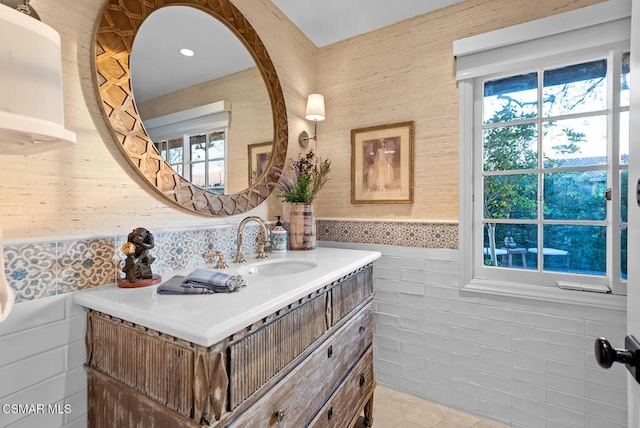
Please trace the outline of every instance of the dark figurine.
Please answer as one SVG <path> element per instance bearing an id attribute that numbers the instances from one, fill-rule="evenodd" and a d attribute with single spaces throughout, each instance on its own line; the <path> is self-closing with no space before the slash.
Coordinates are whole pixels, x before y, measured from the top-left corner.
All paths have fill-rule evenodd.
<path id="1" fill-rule="evenodd" d="M 125 280 L 120 282 L 122 287 L 124 283 L 132 284 L 139 281 L 154 279 L 158 275 L 153 275 L 150 265 L 155 261 L 154 257 L 150 255 L 149 251 L 154 248 L 154 239 L 152 234 L 145 228 L 136 228 L 127 237 L 127 242 L 122 246 L 122 250 L 126 257 L 122 270 L 125 274 Z"/>

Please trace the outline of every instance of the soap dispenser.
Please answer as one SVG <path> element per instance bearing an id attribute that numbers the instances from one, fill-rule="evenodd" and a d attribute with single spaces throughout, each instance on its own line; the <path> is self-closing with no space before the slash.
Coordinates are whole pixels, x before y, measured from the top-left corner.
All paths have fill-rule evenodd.
<path id="1" fill-rule="evenodd" d="M 271 231 L 271 251 L 276 253 L 280 252 L 286 252 L 288 248 L 288 232 L 284 229 L 280 220 L 280 216 L 276 216 L 277 220 L 276 224 Z"/>

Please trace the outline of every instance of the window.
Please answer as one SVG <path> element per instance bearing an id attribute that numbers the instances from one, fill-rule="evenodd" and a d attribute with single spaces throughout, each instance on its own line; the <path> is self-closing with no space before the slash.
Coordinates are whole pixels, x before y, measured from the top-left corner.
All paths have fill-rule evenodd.
<path id="1" fill-rule="evenodd" d="M 231 104 L 227 101 L 216 102 L 144 120 L 144 127 L 160 154 L 173 169 L 195 185 L 219 194 L 224 194 L 226 180 L 225 157 L 227 153 L 227 132 L 230 122 Z"/>
<path id="2" fill-rule="evenodd" d="M 578 290 L 626 294 L 626 215 L 629 103 L 628 2 L 614 1 L 615 14 L 597 5 L 454 43 L 457 59 L 461 109 L 461 187 L 460 238 L 462 287 L 483 289 L 502 294 L 526 294 L 534 298 L 543 298 L 550 290 L 570 301 Z M 604 44 L 597 36 L 604 27 L 616 34 Z M 503 45 L 510 36 L 514 44 Z"/>
<path id="3" fill-rule="evenodd" d="M 223 130 L 193 135 L 187 135 L 183 137 L 154 142 L 157 149 L 170 166 L 186 179 L 200 187 L 221 194 L 225 194 L 225 173 L 226 134 Z"/>
<path id="4" fill-rule="evenodd" d="M 173 139 L 167 140 L 154 143 L 161 155 L 172 168 L 181 175 L 183 175 L 184 167 L 183 169 L 184 155 L 183 138 L 175 138 Z"/>
<path id="5" fill-rule="evenodd" d="M 204 134 L 189 137 L 191 153 L 190 162 L 191 182 L 199 186 L 211 190 L 217 193 L 223 194 L 225 186 L 225 132 L 212 132 Z"/>
<path id="6" fill-rule="evenodd" d="M 626 218 L 614 218 L 613 211 L 621 212 L 621 192 L 610 192 L 611 187 L 622 189 L 627 177 L 628 135 L 622 131 L 609 135 L 609 124 L 618 123 L 621 130 L 626 129 L 621 117 L 622 112 L 628 116 L 628 104 L 613 103 L 609 98 L 628 102 L 628 79 L 628 53 L 620 54 L 612 51 L 606 58 L 548 69 L 541 69 L 495 79 L 480 79 L 477 84 L 482 90 L 478 126 L 481 131 L 476 141 L 482 150 L 477 167 L 482 178 L 475 194 L 481 195 L 482 207 L 484 267 L 522 269 L 544 273 L 557 272 L 574 274 L 573 281 L 592 282 L 589 277 L 606 277 L 615 272 L 617 277 L 608 279 L 607 283 L 626 279 L 626 263 L 613 265 L 614 254 L 621 256 L 626 253 L 625 240 L 606 238 L 617 230 L 618 236 L 626 226 Z M 557 283 L 558 278 L 548 275 L 536 281 Z M 619 60 L 607 61 L 608 56 L 619 55 Z M 620 88 L 616 95 L 609 87 Z"/>

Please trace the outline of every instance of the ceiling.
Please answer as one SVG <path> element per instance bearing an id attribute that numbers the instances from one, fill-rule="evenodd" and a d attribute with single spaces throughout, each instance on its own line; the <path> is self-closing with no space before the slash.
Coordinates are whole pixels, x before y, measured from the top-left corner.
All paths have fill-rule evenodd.
<path id="1" fill-rule="evenodd" d="M 242 70 L 255 67 L 255 62 L 238 38 L 222 23 L 196 8 L 180 6 L 168 6 L 159 9 L 151 14 L 143 23 L 134 40 L 130 62 L 132 84 L 136 102 L 141 103 L 150 99 L 190 86 L 218 78 Z M 196 53 L 191 57 L 186 57 L 180 54 L 180 48 L 190 48 Z"/>
<path id="2" fill-rule="evenodd" d="M 152 98 L 255 66 L 254 62 L 243 46 L 226 27 L 208 15 L 194 8 L 177 6 L 167 6 L 153 13 L 145 21 L 135 38 L 131 58 L 131 76 L 136 102 L 141 103 Z M 315 45 L 320 47 L 444 7 L 457 3 L 463 0 L 291 0 L 272 0 Z M 179 49 L 186 46 L 196 52 L 191 58 L 180 55 Z"/>
<path id="3" fill-rule="evenodd" d="M 462 0 L 317 0 L 271 0 L 316 46 L 320 47 L 383 27 L 463 1 Z"/>

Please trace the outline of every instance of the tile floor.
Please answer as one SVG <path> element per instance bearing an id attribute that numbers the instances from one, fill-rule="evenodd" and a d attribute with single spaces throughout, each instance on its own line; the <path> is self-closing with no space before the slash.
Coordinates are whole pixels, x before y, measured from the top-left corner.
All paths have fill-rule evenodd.
<path id="1" fill-rule="evenodd" d="M 489 420 L 484 419 L 412 396 L 379 386 L 375 390 L 373 421 L 373 428 L 504 428 L 505 426 Z M 362 417 L 360 423 L 354 428 L 363 428 Z"/>

